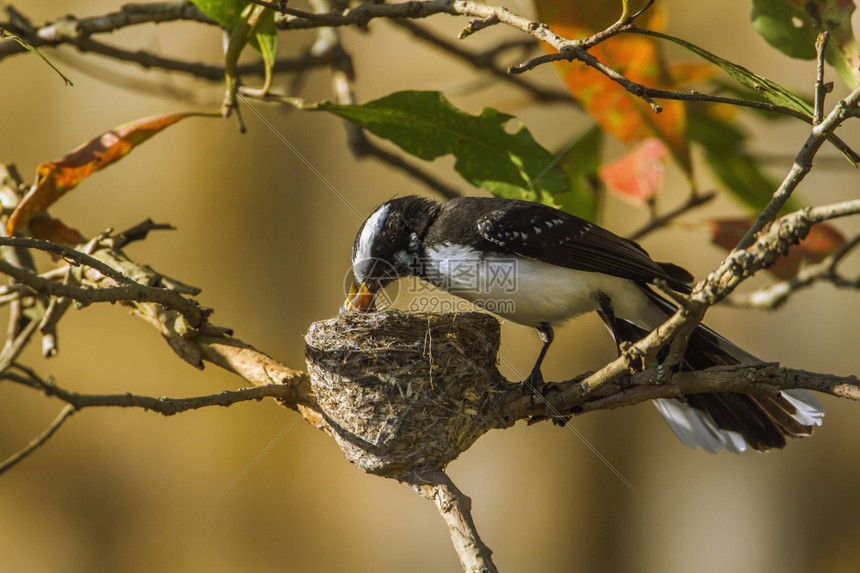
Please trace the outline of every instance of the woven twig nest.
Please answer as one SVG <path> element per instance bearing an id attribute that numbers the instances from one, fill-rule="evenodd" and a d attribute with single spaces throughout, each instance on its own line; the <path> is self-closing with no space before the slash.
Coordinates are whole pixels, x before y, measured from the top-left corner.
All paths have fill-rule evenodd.
<path id="1" fill-rule="evenodd" d="M 499 374 L 496 364 L 499 341 L 499 322 L 485 313 L 445 314 L 413 314 L 389 310 L 375 313 L 347 313 L 326 321 L 314 323 L 306 336 L 306 357 L 313 390 L 329 429 L 349 460 L 364 471 L 405 481 L 429 469 L 443 468 L 489 429 L 499 425 L 492 415 L 497 398 L 512 387 Z"/>

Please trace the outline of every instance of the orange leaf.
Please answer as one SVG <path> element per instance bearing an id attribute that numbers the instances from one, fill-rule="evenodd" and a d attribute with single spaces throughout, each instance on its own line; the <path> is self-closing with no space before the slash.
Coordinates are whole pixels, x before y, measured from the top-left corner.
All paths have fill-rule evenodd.
<path id="1" fill-rule="evenodd" d="M 32 188 L 19 204 L 8 220 L 6 231 L 9 236 L 26 224 L 35 215 L 43 211 L 91 174 L 119 160 L 137 146 L 165 128 L 187 117 L 198 115 L 209 116 L 214 114 L 193 112 L 148 117 L 124 124 L 104 133 L 80 146 L 59 160 L 38 165 L 36 178 Z"/>
<path id="2" fill-rule="evenodd" d="M 615 192 L 619 197 L 632 201 L 635 205 L 644 206 L 650 203 L 662 185 L 664 172 L 664 166 L 668 156 L 668 150 L 666 146 L 661 140 L 654 138 L 647 138 L 626 154 L 599 168 L 598 175 L 607 185 L 610 191 Z"/>
<path id="3" fill-rule="evenodd" d="M 718 68 L 709 62 L 673 62 L 668 64 L 667 69 L 669 76 L 671 85 L 676 88 L 697 84 L 705 83 L 713 79 L 717 74 Z"/>
<path id="4" fill-rule="evenodd" d="M 845 242 L 844 235 L 833 226 L 824 223 L 813 226 L 806 238 L 797 245 L 792 246 L 786 255 L 780 258 L 768 269 L 770 273 L 782 280 L 793 278 L 805 264 L 820 262 L 840 248 Z M 752 224 L 753 220 L 746 218 L 718 219 L 706 222 L 706 227 L 711 236 L 711 242 L 728 250 L 732 250 Z"/>
<path id="5" fill-rule="evenodd" d="M 598 71 L 579 62 L 558 62 L 557 67 L 570 92 L 596 120 L 602 129 L 614 135 L 623 142 L 637 141 L 654 135 L 664 141 L 686 173 L 692 173 L 686 131 L 686 112 L 682 101 L 661 101 L 662 113 L 656 114 L 641 98 L 625 93 L 620 85 Z M 668 89 L 673 87 L 669 71 L 662 59 L 655 39 L 636 35 L 618 35 L 590 48 L 589 53 L 631 81 L 650 87 Z M 610 2 L 571 2 L 567 0 L 535 0 L 539 17 L 557 33 L 568 38 L 581 39 L 609 26 L 618 18 L 620 3 Z M 659 9 L 651 8 L 643 26 L 658 30 L 664 28 L 664 15 Z M 546 45 L 547 51 L 555 51 Z"/>

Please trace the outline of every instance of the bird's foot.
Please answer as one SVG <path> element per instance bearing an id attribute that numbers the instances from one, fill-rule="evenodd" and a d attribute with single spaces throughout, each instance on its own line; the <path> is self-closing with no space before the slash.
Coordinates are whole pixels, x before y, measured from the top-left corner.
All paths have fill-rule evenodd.
<path id="1" fill-rule="evenodd" d="M 542 396 L 544 390 L 546 385 L 541 372 L 539 368 L 533 370 L 529 375 L 522 383 L 523 391 L 524 395 L 531 396 L 532 398 Z"/>

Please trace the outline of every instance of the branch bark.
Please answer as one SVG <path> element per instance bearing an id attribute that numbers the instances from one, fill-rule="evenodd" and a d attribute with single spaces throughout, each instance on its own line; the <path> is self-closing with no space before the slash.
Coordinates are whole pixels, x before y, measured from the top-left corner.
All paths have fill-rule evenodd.
<path id="1" fill-rule="evenodd" d="M 443 470 L 436 470 L 417 477 L 413 486 L 419 494 L 435 503 L 447 525 L 455 550 L 466 573 L 497 573 L 498 570 L 492 560 L 492 552 L 481 539 L 475 526 L 471 512 L 471 500 L 453 483 Z"/>

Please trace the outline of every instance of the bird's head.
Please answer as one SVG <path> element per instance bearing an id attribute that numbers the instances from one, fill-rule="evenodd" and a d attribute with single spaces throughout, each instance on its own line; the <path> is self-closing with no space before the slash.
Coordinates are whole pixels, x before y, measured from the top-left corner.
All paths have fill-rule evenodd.
<path id="1" fill-rule="evenodd" d="M 440 204 L 414 195 L 394 199 L 380 205 L 364 222 L 358 232 L 352 249 L 352 268 L 355 282 L 341 310 L 350 311 L 374 311 L 376 296 L 381 289 L 391 282 L 401 277 L 418 274 L 423 250 L 421 244 L 428 228 L 438 212 Z"/>

